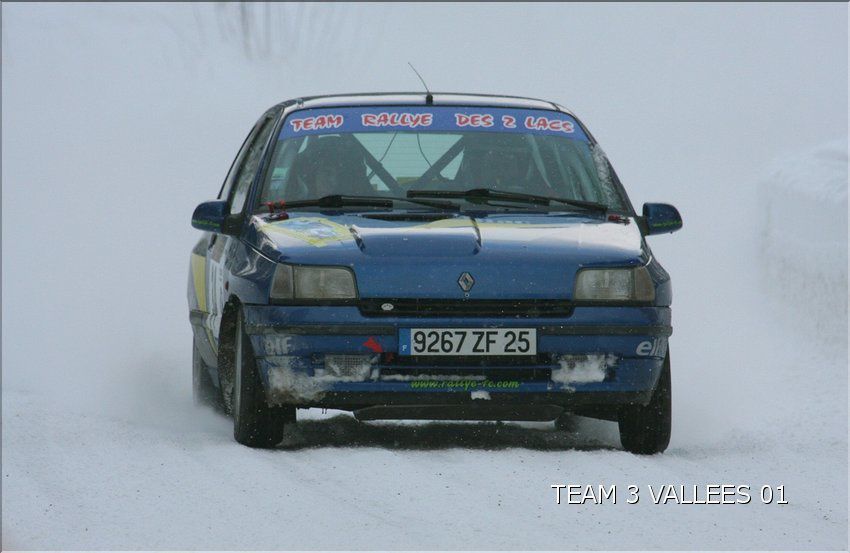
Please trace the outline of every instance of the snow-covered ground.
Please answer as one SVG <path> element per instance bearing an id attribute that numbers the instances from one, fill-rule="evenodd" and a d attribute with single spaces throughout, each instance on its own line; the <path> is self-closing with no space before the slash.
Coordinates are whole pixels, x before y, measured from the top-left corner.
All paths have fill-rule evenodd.
<path id="1" fill-rule="evenodd" d="M 637 457 L 620 450 L 615 425 L 583 419 L 574 433 L 555 432 L 549 425 L 435 423 L 425 425 L 363 424 L 346 415 L 316 412 L 300 423 L 287 448 L 274 451 L 252 451 L 233 442 L 231 421 L 191 406 L 182 356 L 177 351 L 139 366 L 124 389 L 111 389 L 112 408 L 105 412 L 101 404 L 69 405 L 40 393 L 3 391 L 3 548 L 137 549 L 484 548 L 842 549 L 847 545 L 847 449 L 846 366 L 841 356 L 814 352 L 795 344 L 794 335 L 778 335 L 776 343 L 732 344 L 745 358 L 729 359 L 741 381 L 698 404 L 676 400 L 676 431 L 670 449 L 661 456 Z M 711 484 L 745 484 L 752 487 L 753 502 L 746 505 L 654 505 L 645 485 L 700 486 Z M 618 485 L 617 505 L 556 505 L 552 484 Z M 681 396 L 700 392 L 688 381 L 694 371 L 731 373 L 715 359 L 699 364 L 678 362 L 673 382 Z M 784 485 L 788 505 L 763 505 L 756 497 L 761 485 Z M 640 503 L 625 504 L 628 484 L 642 486 Z M 765 353 L 745 354 L 751 346 L 765 346 Z M 740 320 L 762 326 L 766 320 Z"/>
<path id="2" fill-rule="evenodd" d="M 239 42 L 239 6 L 3 5 L 2 549 L 544 548 L 549 549 L 844 549 L 848 548 L 847 183 L 847 5 L 637 6 L 287 6 L 268 11 L 286 31 L 278 43 Z M 552 98 L 576 109 L 603 144 L 636 203 L 667 200 L 681 208 L 686 227 L 675 235 L 650 238 L 654 251 L 674 278 L 673 388 L 675 433 L 666 454 L 644 458 L 621 452 L 615 424 L 583 419 L 567 434 L 544 424 L 358 423 L 344 413 L 309 411 L 278 451 L 254 451 L 234 443 L 230 420 L 190 404 L 190 333 L 184 299 L 188 253 L 197 235 L 187 224 L 193 205 L 213 195 L 251 122 L 271 103 L 293 95 L 351 90 L 415 88 L 418 82 L 404 65 L 410 58 L 435 88 L 527 94 Z M 747 505 L 654 505 L 646 487 L 665 485 L 749 484 L 754 499 Z M 552 484 L 618 485 L 617 504 L 556 505 Z M 763 505 L 757 492 L 762 485 L 783 486 L 788 505 Z M 493 43 L 481 21 L 498 28 L 518 27 L 522 36 Z M 458 50 L 479 62 L 475 72 L 455 63 Z M 540 69 L 564 65 L 564 51 L 573 53 L 567 76 Z M 626 504 L 630 483 L 642 487 L 639 504 Z M 807 286 L 830 301 L 799 301 Z"/>

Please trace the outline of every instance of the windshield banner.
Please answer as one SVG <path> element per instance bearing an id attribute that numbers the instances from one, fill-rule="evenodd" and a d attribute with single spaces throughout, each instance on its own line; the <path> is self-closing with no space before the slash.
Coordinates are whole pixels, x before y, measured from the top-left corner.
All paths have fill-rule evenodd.
<path id="1" fill-rule="evenodd" d="M 462 107 L 436 106 L 370 106 L 311 109 L 299 110 L 288 115 L 280 134 L 281 139 L 306 135 L 319 134 L 382 132 L 467 132 L 474 131 L 524 133 L 557 135 L 588 142 L 587 136 L 573 117 L 562 112 L 532 109 L 517 109 L 476 106 Z"/>

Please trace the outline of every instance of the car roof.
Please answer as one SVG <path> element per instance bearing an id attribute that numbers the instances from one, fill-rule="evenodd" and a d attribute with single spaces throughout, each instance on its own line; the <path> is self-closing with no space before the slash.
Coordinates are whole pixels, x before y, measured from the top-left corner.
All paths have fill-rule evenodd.
<path id="1" fill-rule="evenodd" d="M 426 96 L 431 95 L 433 105 L 458 105 L 504 107 L 559 111 L 574 115 L 569 111 L 556 103 L 538 99 L 505 95 L 440 92 L 427 93 L 423 92 L 387 92 L 385 93 L 357 93 L 300 97 L 283 102 L 278 106 L 294 109 L 303 109 L 323 107 L 357 106 L 370 105 L 427 105 Z"/>

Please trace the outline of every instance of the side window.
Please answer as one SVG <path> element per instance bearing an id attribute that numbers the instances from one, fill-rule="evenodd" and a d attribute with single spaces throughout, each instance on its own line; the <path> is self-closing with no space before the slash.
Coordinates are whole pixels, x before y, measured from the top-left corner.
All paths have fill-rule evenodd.
<path id="1" fill-rule="evenodd" d="M 233 190 L 231 200 L 230 214 L 242 213 L 249 190 L 259 166 L 263 150 L 274 125 L 275 118 L 270 117 L 265 120 L 249 146 L 243 158 L 233 181 Z"/>
<path id="2" fill-rule="evenodd" d="M 234 180 L 234 175 L 237 171 L 248 147 L 256 133 L 256 125 L 253 126 L 236 155 L 219 192 L 218 199 L 222 200 L 226 200 L 229 198 L 232 188 Z"/>

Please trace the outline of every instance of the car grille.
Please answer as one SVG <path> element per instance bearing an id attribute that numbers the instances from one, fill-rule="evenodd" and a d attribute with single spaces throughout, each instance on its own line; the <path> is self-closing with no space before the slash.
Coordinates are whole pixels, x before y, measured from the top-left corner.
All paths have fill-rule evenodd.
<path id="1" fill-rule="evenodd" d="M 455 316 L 474 317 L 506 317 L 519 319 L 526 318 L 557 317 L 569 317 L 574 309 L 570 302 L 562 300 L 453 300 L 431 299 L 364 299 L 359 302 L 359 310 L 364 316 L 375 317 L 403 317 L 407 316 L 424 317 L 451 317 Z M 392 304 L 392 310 L 383 308 Z"/>
<path id="2" fill-rule="evenodd" d="M 435 379 L 444 378 L 485 378 L 490 380 L 545 381 L 550 380 L 552 368 L 557 366 L 550 354 L 541 354 L 534 356 L 459 356 L 415 357 L 401 356 L 391 353 L 383 353 L 376 366 L 380 371 L 381 378 L 390 379 L 401 377 L 405 379 L 418 377 Z"/>

